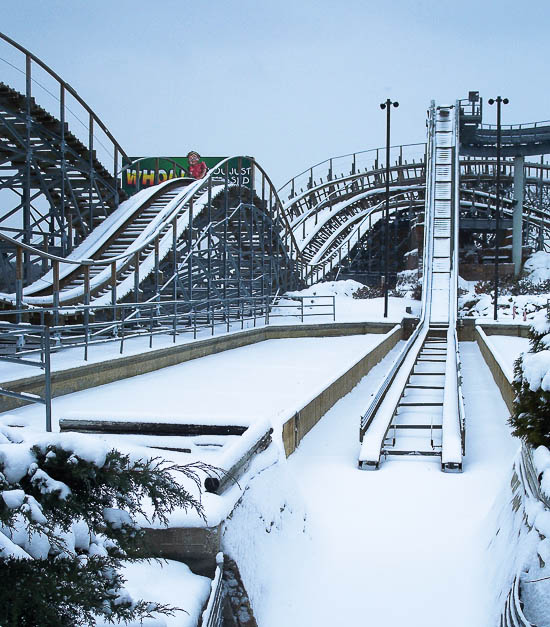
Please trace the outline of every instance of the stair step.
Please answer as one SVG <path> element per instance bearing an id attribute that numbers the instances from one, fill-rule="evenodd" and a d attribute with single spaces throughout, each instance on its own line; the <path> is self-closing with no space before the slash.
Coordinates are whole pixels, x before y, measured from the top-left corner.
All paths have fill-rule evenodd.
<path id="1" fill-rule="evenodd" d="M 436 424 L 432 425 L 428 424 L 424 425 L 425 424 L 393 424 L 390 426 L 390 430 L 395 429 L 402 429 L 421 430 L 442 429 L 442 424 Z"/>
<path id="2" fill-rule="evenodd" d="M 432 407 L 443 406 L 443 402 L 429 401 L 424 401 L 420 402 L 416 401 L 400 401 L 398 406 L 407 407 Z"/>
<path id="3" fill-rule="evenodd" d="M 389 449 L 383 448 L 380 454 L 387 455 L 394 455 L 405 456 L 409 455 L 414 456 L 432 456 L 441 457 L 441 451 L 425 450 L 407 450 Z"/>

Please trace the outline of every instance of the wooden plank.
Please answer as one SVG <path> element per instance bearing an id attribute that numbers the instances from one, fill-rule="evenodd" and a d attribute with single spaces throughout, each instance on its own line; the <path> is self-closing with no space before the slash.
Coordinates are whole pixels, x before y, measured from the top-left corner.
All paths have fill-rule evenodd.
<path id="1" fill-rule="evenodd" d="M 83 433 L 139 434 L 144 435 L 161 435 L 165 436 L 180 435 L 242 435 L 248 427 L 240 425 L 205 425 L 177 422 L 150 422 L 71 419 L 62 418 L 59 422 L 61 432 L 72 431 Z"/>

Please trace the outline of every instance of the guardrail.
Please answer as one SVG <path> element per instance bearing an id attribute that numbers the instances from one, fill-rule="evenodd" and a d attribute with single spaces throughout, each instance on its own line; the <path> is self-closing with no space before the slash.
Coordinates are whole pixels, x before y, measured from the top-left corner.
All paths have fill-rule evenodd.
<path id="1" fill-rule="evenodd" d="M 386 148 L 382 147 L 333 157 L 311 166 L 285 183 L 278 191 L 280 197 L 289 200 L 323 182 L 323 176 L 327 182 L 340 180 L 350 176 L 357 175 L 368 170 L 379 169 L 384 169 L 386 165 L 381 157 L 385 157 Z M 426 142 L 412 144 L 400 145 L 391 147 L 390 159 L 398 165 L 412 163 L 423 161 L 426 147 Z M 341 174 L 334 174 L 340 170 Z"/>
<path id="2" fill-rule="evenodd" d="M 327 295 L 312 296 L 284 295 L 278 301 L 273 303 L 273 308 L 280 309 L 290 309 L 291 313 L 283 314 L 270 313 L 270 318 L 283 317 L 300 317 L 302 323 L 305 318 L 311 316 L 331 316 L 334 322 L 336 318 L 335 296 Z M 320 303 L 308 302 L 306 306 L 303 301 L 313 301 L 316 300 L 329 300 L 329 303 Z M 325 310 L 329 307 L 329 311 L 315 312 L 307 311 L 319 308 Z M 296 301 L 300 304 L 287 303 L 282 302 L 287 300 Z"/>
<path id="3" fill-rule="evenodd" d="M 379 408 L 404 361 L 419 335 L 423 327 L 423 319 L 422 319 L 391 367 L 384 380 L 378 389 L 366 412 L 361 416 L 360 427 L 360 442 L 362 442 L 365 434 L 373 420 L 374 417 Z"/>
<path id="4" fill-rule="evenodd" d="M 224 599 L 223 580 L 224 556 L 221 552 L 216 555 L 216 561 L 217 565 L 214 578 L 211 583 L 211 590 L 207 605 L 202 614 L 200 622 L 200 627 L 222 627 L 223 621 L 223 615 L 222 617 Z"/>
<path id="5" fill-rule="evenodd" d="M 33 403 L 40 403 L 45 405 L 46 421 L 46 430 L 51 432 L 51 341 L 50 330 L 47 326 L 19 325 L 9 325 L 0 322 L 0 343 L 9 340 L 12 344 L 15 339 L 15 349 L 25 342 L 25 337 L 38 344 L 38 348 L 33 352 L 38 352 L 39 360 L 26 359 L 21 355 L 16 354 L 12 355 L 4 354 L 0 355 L 0 361 L 11 363 L 18 365 L 36 367 L 44 371 L 44 397 L 24 392 L 16 392 L 0 387 L 0 396 L 5 396 Z"/>

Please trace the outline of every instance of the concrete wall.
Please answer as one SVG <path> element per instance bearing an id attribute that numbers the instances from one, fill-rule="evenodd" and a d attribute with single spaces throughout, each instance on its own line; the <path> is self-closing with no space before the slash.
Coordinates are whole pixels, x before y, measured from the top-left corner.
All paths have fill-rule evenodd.
<path id="1" fill-rule="evenodd" d="M 478 345 L 486 363 L 491 371 L 494 380 L 500 391 L 510 413 L 513 411 L 513 403 L 515 395 L 511 382 L 508 379 L 484 338 L 482 333 L 480 333 L 478 328 L 475 329 L 475 339 Z"/>
<path id="2" fill-rule="evenodd" d="M 459 273 L 461 277 L 468 281 L 493 281 L 495 274 L 495 265 L 492 263 L 483 264 L 477 263 L 472 263 L 470 264 L 460 263 Z M 514 264 L 506 262 L 507 263 L 499 262 L 499 277 L 504 278 L 514 274 Z"/>
<path id="3" fill-rule="evenodd" d="M 160 529 L 145 529 L 145 545 L 148 556 L 159 557 L 185 562 L 195 573 L 213 578 L 216 565 L 215 556 L 221 549 L 222 525 L 210 528 L 187 528 L 183 527 Z"/>
<path id="4" fill-rule="evenodd" d="M 321 337 L 383 333 L 390 331 L 396 325 L 382 322 L 380 323 L 340 323 L 309 325 L 286 325 L 261 327 L 210 338 L 197 340 L 186 344 L 160 349 L 154 349 L 135 355 L 121 357 L 101 362 L 64 370 L 52 372 L 52 396 L 56 397 L 154 371 L 194 359 L 271 339 L 307 337 Z M 1 386 L 12 391 L 44 395 L 44 375 L 38 375 L 31 377 L 2 382 Z M 0 412 L 6 411 L 27 404 L 17 399 L 0 396 Z M 18 367 L 14 364 L 14 375 Z"/>
<path id="5" fill-rule="evenodd" d="M 514 323 L 504 324 L 496 323 L 488 321 L 484 321 L 480 326 L 488 336 L 493 335 L 501 335 L 522 337 L 527 338 L 529 330 L 529 325 L 521 324 L 512 324 Z M 459 341 L 477 341 L 475 329 L 476 327 L 476 320 L 473 318 L 459 318 L 457 325 L 457 333 Z"/>

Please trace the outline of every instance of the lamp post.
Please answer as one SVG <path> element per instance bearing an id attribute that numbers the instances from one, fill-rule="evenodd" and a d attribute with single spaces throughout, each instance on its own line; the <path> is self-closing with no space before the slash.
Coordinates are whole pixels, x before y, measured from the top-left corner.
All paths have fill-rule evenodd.
<path id="1" fill-rule="evenodd" d="M 387 126 L 386 131 L 386 192 L 385 215 L 385 229 L 384 274 L 384 318 L 388 317 L 388 290 L 389 268 L 389 210 L 390 188 L 390 116 L 391 106 L 396 107 L 400 106 L 398 102 L 392 102 L 389 98 L 386 101 L 380 104 L 380 108 L 386 111 Z"/>
<path id="2" fill-rule="evenodd" d="M 496 205 L 495 238 L 495 263 L 494 290 L 495 294 L 494 299 L 494 320 L 498 320 L 498 300 L 499 278 L 499 237 L 500 215 L 500 203 L 501 183 L 500 179 L 501 171 L 501 104 L 508 105 L 509 99 L 499 96 L 495 99 L 489 99 L 488 102 L 492 106 L 496 101 L 497 109 L 497 156 L 496 189 Z"/>

